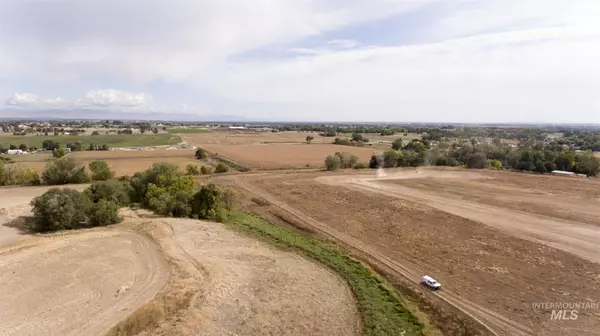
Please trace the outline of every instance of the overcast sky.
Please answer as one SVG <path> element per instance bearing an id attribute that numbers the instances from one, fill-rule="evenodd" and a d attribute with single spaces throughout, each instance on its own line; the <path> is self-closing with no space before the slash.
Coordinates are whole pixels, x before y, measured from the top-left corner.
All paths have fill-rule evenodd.
<path id="1" fill-rule="evenodd" d="M 204 1 L 154 0 L 0 0 L 0 109 L 39 109 L 80 107 L 129 111 L 170 111 L 181 113 L 237 115 L 257 119 L 304 121 L 587 122 L 600 124 L 600 0 L 224 0 Z"/>

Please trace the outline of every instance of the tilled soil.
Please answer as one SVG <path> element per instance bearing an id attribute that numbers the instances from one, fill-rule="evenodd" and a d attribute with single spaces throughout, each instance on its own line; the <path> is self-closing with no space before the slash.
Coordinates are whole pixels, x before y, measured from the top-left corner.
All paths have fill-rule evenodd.
<path id="1" fill-rule="evenodd" d="M 286 174 L 252 175 L 239 179 L 263 196 L 276 200 L 339 233 L 350 246 L 364 246 L 420 274 L 430 274 L 442 283 L 445 291 L 452 292 L 453 299 L 460 298 L 496 313 L 520 324 L 519 330 L 532 335 L 595 335 L 600 325 L 597 308 L 579 310 L 579 319 L 572 321 L 550 321 L 550 310 L 534 308 L 534 303 L 557 302 L 600 302 L 600 264 L 591 261 L 594 255 L 582 253 L 582 257 L 548 246 L 543 236 L 535 243 L 531 237 L 518 238 L 511 234 L 510 227 L 519 228 L 519 221 L 511 221 L 514 217 L 514 204 L 536 192 L 543 194 L 558 188 L 554 183 L 579 183 L 574 190 L 586 190 L 585 181 L 558 180 L 552 181 L 553 176 L 541 176 L 548 181 L 534 181 L 539 187 L 532 191 L 532 183 L 526 184 L 530 188 L 523 192 L 505 187 L 503 196 L 511 203 L 498 202 L 490 216 L 506 225 L 501 230 L 469 219 L 469 208 L 463 213 L 441 211 L 435 207 L 442 200 L 436 199 L 435 205 L 425 198 L 412 197 L 411 193 L 431 193 L 438 197 L 455 201 L 460 198 L 440 188 L 435 190 L 433 184 L 423 187 L 408 176 L 405 181 L 379 181 L 368 188 L 360 188 L 360 175 L 354 174 L 347 178 L 334 174 L 311 173 L 307 174 Z M 477 185 L 480 199 L 484 197 L 481 185 L 488 183 L 477 174 L 462 170 L 432 170 L 430 174 L 454 179 L 452 183 L 463 183 L 467 189 L 472 185 Z M 491 182 L 492 186 L 504 185 L 513 186 L 528 178 L 526 174 L 481 173 L 484 177 L 494 179 L 496 174 L 510 182 Z M 567 221 L 551 217 L 557 214 L 550 211 L 539 219 L 539 230 L 543 233 L 545 220 Z M 576 204 L 577 195 L 565 192 L 560 197 L 569 198 L 561 205 Z M 459 199 L 473 208 L 485 206 L 466 196 Z M 590 214 L 582 212 L 576 225 L 584 223 Z M 531 224 L 538 214 L 523 215 Z M 387 187 L 392 189 L 393 193 L 382 193 L 377 189 Z M 396 184 L 402 185 L 403 196 L 394 189 Z M 314 178 L 328 176 L 328 181 L 320 179 L 325 185 Z M 406 174 L 419 175 L 415 169 Z M 588 230 L 596 230 L 594 226 L 587 225 Z M 577 216 L 578 211 L 574 211 L 568 216 Z M 590 245 L 589 252 L 598 248 Z M 544 189 L 545 184 L 553 187 Z"/>

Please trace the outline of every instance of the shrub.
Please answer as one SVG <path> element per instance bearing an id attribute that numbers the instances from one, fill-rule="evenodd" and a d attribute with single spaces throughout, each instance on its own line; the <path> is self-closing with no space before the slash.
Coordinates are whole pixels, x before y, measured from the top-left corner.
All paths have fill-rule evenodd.
<path id="1" fill-rule="evenodd" d="M 164 185 L 168 183 L 170 179 L 180 174 L 178 167 L 175 165 L 167 163 L 158 163 L 152 165 L 152 167 L 143 172 L 138 172 L 134 174 L 130 181 L 131 189 L 130 197 L 132 202 L 141 202 L 147 205 L 146 196 L 148 185 L 152 183 Z"/>
<path id="2" fill-rule="evenodd" d="M 214 184 L 210 184 L 201 187 L 199 191 L 194 194 L 191 203 L 192 213 L 196 218 L 215 220 L 221 222 L 227 218 L 227 208 L 232 206 L 227 203 L 232 201 L 232 194 L 226 195 Z"/>
<path id="3" fill-rule="evenodd" d="M 340 158 L 340 167 L 343 168 L 351 168 L 356 164 L 358 163 L 359 159 L 357 156 L 347 152 L 338 152 L 334 154 Z"/>
<path id="4" fill-rule="evenodd" d="M 222 162 L 220 162 L 216 165 L 215 170 L 215 172 L 218 173 L 224 173 L 229 171 L 229 166 Z"/>
<path id="5" fill-rule="evenodd" d="M 202 175 L 208 175 L 213 173 L 214 171 L 214 167 L 209 165 L 203 165 L 200 169 Z"/>
<path id="6" fill-rule="evenodd" d="M 106 161 L 100 160 L 95 160 L 97 161 L 92 161 L 89 165 L 90 170 L 92 173 L 91 179 L 94 181 L 103 181 L 108 180 L 114 178 L 115 172 L 111 170 Z"/>
<path id="7" fill-rule="evenodd" d="M 82 193 L 72 189 L 51 188 L 44 194 L 33 199 L 31 203 L 33 214 L 33 229 L 38 232 L 74 229 L 87 226 L 87 219 L 86 215 L 91 207 L 91 201 Z"/>
<path id="8" fill-rule="evenodd" d="M 57 159 L 47 164 L 42 176 L 46 184 L 53 185 L 59 185 L 71 183 L 85 183 L 90 181 L 85 171 L 85 167 L 78 167 L 74 159 L 69 157 L 65 157 L 63 158 Z"/>
<path id="9" fill-rule="evenodd" d="M 99 132 L 97 130 L 94 131 L 90 134 L 94 136 L 99 135 Z"/>
<path id="10" fill-rule="evenodd" d="M 100 226 L 119 223 L 123 220 L 118 214 L 119 208 L 120 208 L 118 204 L 114 202 L 101 199 L 90 208 L 88 215 L 89 226 Z"/>
<path id="11" fill-rule="evenodd" d="M 369 162 L 369 168 L 376 169 L 380 167 L 382 159 L 380 155 L 374 154 L 373 154 Z"/>
<path id="12" fill-rule="evenodd" d="M 55 158 L 60 158 L 66 155 L 66 150 L 63 148 L 56 148 L 52 153 Z"/>
<path id="13" fill-rule="evenodd" d="M 192 214 L 192 209 L 190 202 L 196 190 L 196 186 L 191 176 L 185 176 L 180 174 L 170 178 L 169 181 L 164 181 L 160 176 L 158 180 L 159 184 L 150 183 L 147 188 L 146 203 L 149 209 L 153 210 L 158 214 L 166 216 L 181 217 L 190 217 Z"/>
<path id="14" fill-rule="evenodd" d="M 329 155 L 325 160 L 325 164 L 326 170 L 330 171 L 334 171 L 335 170 L 340 169 L 341 165 L 341 158 L 337 155 Z"/>
<path id="15" fill-rule="evenodd" d="M 194 164 L 188 164 L 186 167 L 186 171 L 188 175 L 199 175 L 201 172 L 200 168 L 198 165 Z"/>
<path id="16" fill-rule="evenodd" d="M 361 162 L 356 163 L 353 167 L 355 169 L 365 169 L 369 167 L 365 164 Z"/>
<path id="17" fill-rule="evenodd" d="M 486 156 L 484 153 L 478 152 L 477 153 L 471 154 L 468 158 L 467 163 L 467 167 L 470 168 L 480 169 L 485 168 L 486 162 Z"/>
<path id="18" fill-rule="evenodd" d="M 206 150 L 205 150 L 202 148 L 198 148 L 195 153 L 195 157 L 200 160 L 202 159 L 206 159 L 208 156 Z"/>
<path id="19" fill-rule="evenodd" d="M 397 151 L 393 150 L 388 150 L 383 153 L 383 167 L 386 168 L 392 168 L 397 166 L 398 165 L 398 161 L 399 155 Z"/>
<path id="20" fill-rule="evenodd" d="M 16 164 L 6 165 L 0 160 L 0 186 L 9 185 L 37 185 L 41 184 L 40 176 L 35 169 L 27 168 L 21 164 Z"/>
<path id="21" fill-rule="evenodd" d="M 111 180 L 105 181 L 95 182 L 83 192 L 93 203 L 98 203 L 102 200 L 109 201 L 121 206 L 127 206 L 130 202 L 128 186 L 130 185 L 126 182 Z"/>

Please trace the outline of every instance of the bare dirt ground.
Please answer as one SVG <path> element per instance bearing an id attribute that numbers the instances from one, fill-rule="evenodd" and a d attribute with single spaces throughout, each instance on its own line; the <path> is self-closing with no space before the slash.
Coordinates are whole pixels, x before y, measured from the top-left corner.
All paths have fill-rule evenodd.
<path id="1" fill-rule="evenodd" d="M 220 155 L 254 168 L 261 169 L 282 169 L 305 168 L 316 168 L 324 166 L 324 161 L 327 156 L 332 155 L 336 152 L 348 152 L 357 155 L 362 162 L 368 163 L 372 153 L 379 151 L 373 148 L 345 146 L 329 144 L 270 144 L 230 145 L 216 145 L 210 144 L 201 146 L 209 151 Z"/>
<path id="2" fill-rule="evenodd" d="M 152 327 L 140 335 L 320 335 L 359 335 L 361 329 L 360 320 L 352 294 L 343 280 L 327 269 L 294 253 L 282 251 L 233 231 L 220 224 L 189 220 L 140 217 L 142 211 L 123 210 L 125 221 L 116 226 L 48 235 L 23 235 L 14 227 L 2 227 L 2 237 L 9 237 L 0 243 L 0 335 L 102 335 L 118 323 L 126 327 L 148 325 Z M 0 199 L 3 203 L 3 221 L 15 226 L 15 218 L 30 215 L 29 202 L 33 197 L 41 194 L 50 187 L 0 188 Z M 68 186 L 83 189 L 84 185 Z"/>
<path id="3" fill-rule="evenodd" d="M 188 274 L 195 274 L 196 282 L 201 288 L 191 300 L 189 309 L 177 319 L 177 326 L 166 323 L 157 331 L 150 334 L 168 335 L 265 335 L 360 335 L 359 317 L 352 295 L 344 281 L 328 270 L 291 252 L 283 252 L 256 240 L 246 237 L 219 224 L 185 219 L 151 219 L 132 214 L 127 221 L 142 230 L 149 230 L 170 257 L 185 268 Z"/>
<path id="4" fill-rule="evenodd" d="M 299 220 L 305 227 L 343 242 L 416 282 L 421 274 L 431 274 L 443 284 L 444 289 L 437 295 L 484 323 L 500 335 L 595 335 L 600 327 L 600 311 L 592 309 L 580 310 L 576 321 L 550 321 L 550 310 L 534 309 L 533 303 L 558 302 L 600 302 L 600 266 L 597 261 L 599 243 L 597 226 L 585 223 L 596 210 L 574 211 L 557 217 L 564 209 L 540 215 L 541 210 L 559 199 L 565 208 L 581 200 L 580 192 L 596 189 L 597 181 L 569 179 L 559 177 L 497 172 L 481 172 L 476 174 L 463 170 L 433 170 L 420 174 L 414 170 L 376 182 L 374 175 L 362 177 L 354 172 L 348 177 L 342 174 L 305 173 L 301 174 L 254 174 L 236 177 L 238 186 L 256 196 L 268 200 L 270 205 L 265 205 Z M 531 202 L 537 192 L 539 199 L 558 190 L 563 192 L 553 200 L 538 203 L 531 213 L 518 201 Z M 475 197 L 464 192 L 455 196 L 452 190 L 445 190 L 445 185 L 460 182 L 466 185 L 463 190 L 475 185 Z M 420 185 L 425 176 L 437 179 L 426 187 Z M 437 190 L 433 187 L 438 180 L 445 180 Z M 595 199 L 585 206 L 598 208 Z M 492 206 L 494 197 L 505 198 Z M 486 197 L 484 187 L 489 185 L 490 189 Z M 520 184 L 524 189 L 510 189 Z M 480 203 L 478 199 L 492 197 Z M 394 181 L 392 177 L 404 179 Z"/>
<path id="5" fill-rule="evenodd" d="M 90 232 L 48 237 L 37 240 L 35 245 L 24 249 L 0 253 L 0 298 L 0 335 L 101 335 L 143 303 L 152 299 L 165 285 L 169 276 L 169 267 L 155 246 L 139 235 L 115 230 Z"/>

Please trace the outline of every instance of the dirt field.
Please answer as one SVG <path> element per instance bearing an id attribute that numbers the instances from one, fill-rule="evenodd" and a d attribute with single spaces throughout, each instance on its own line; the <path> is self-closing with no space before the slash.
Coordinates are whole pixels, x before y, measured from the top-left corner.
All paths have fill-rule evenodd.
<path id="1" fill-rule="evenodd" d="M 213 133 L 193 134 L 178 134 L 188 143 L 200 146 L 209 144 L 216 145 L 238 145 L 259 144 L 282 143 L 306 143 L 306 137 L 309 136 L 315 137 L 312 143 L 325 143 L 329 144 L 333 142 L 334 138 L 328 137 L 322 137 L 316 133 L 302 132 L 268 132 L 252 133 L 245 131 L 218 131 Z"/>
<path id="2" fill-rule="evenodd" d="M 319 168 L 324 166 L 324 161 L 326 157 L 340 151 L 349 152 L 358 156 L 362 162 L 368 163 L 372 154 L 378 150 L 365 147 L 357 147 L 328 144 L 269 144 L 267 145 L 203 145 L 202 147 L 209 151 L 231 159 L 235 161 L 257 169 Z"/>
<path id="3" fill-rule="evenodd" d="M 592 302 L 600 305 L 600 266 L 597 262 L 600 249 L 600 230 L 591 219 L 600 216 L 598 202 L 598 181 L 502 172 L 477 172 L 462 170 L 409 170 L 395 176 L 387 175 L 388 180 L 371 181 L 375 176 L 364 178 L 355 173 L 346 178 L 341 174 L 310 173 L 298 174 L 255 174 L 237 177 L 237 185 L 270 202 L 263 206 L 299 221 L 295 223 L 343 242 L 416 282 L 421 274 L 431 274 L 445 286 L 438 296 L 479 319 L 501 335 L 595 335 L 600 327 L 599 309 L 580 309 L 577 321 L 550 321 L 550 310 L 532 308 L 534 303 L 557 302 Z"/>
<path id="4" fill-rule="evenodd" d="M 125 222 L 111 227 L 41 236 L 23 235 L 4 225 L 30 213 L 28 205 L 31 198 L 44 192 L 48 187 L 29 188 L 0 188 L 0 199 L 3 203 L 1 229 L 9 229 L 10 237 L 0 243 L 0 292 L 0 335 L 103 335 L 114 325 L 124 323 L 127 330 L 135 326 L 159 324 L 149 332 L 153 335 L 337 335 L 360 335 L 360 320 L 353 297 L 344 281 L 327 269 L 296 254 L 275 249 L 266 244 L 241 235 L 220 224 L 190 220 L 148 218 L 148 212 L 124 210 Z"/>
<path id="5" fill-rule="evenodd" d="M 35 246 L 11 253 L 0 253 L 0 298 L 0 311 L 0 335 L 101 335 L 143 303 L 152 299 L 165 285 L 169 276 L 169 267 L 156 248 L 144 238 L 135 234 L 116 231 L 103 231 L 60 236 L 38 240 Z"/>
<path id="6" fill-rule="evenodd" d="M 126 151 L 122 150 L 108 151 L 81 151 L 67 154 L 76 159 L 78 162 L 87 166 L 91 161 L 98 160 L 105 160 L 118 176 L 125 175 L 131 175 L 139 171 L 145 170 L 155 163 L 166 162 L 176 164 L 184 169 L 187 164 L 196 164 L 200 163 L 194 157 L 194 151 L 186 149 L 174 150 L 168 150 L 163 147 L 159 147 L 154 150 L 134 150 Z M 43 171 L 47 162 L 53 159 L 50 153 L 37 153 L 35 154 L 10 156 L 15 162 L 19 162 L 28 167 L 36 169 L 40 173 Z"/>

